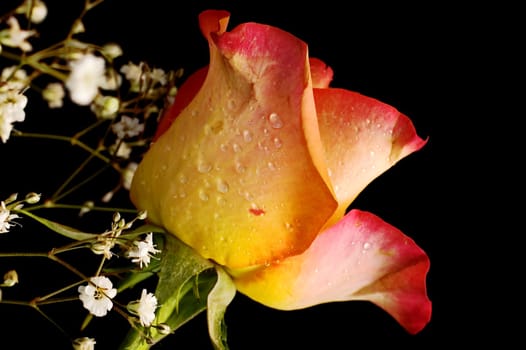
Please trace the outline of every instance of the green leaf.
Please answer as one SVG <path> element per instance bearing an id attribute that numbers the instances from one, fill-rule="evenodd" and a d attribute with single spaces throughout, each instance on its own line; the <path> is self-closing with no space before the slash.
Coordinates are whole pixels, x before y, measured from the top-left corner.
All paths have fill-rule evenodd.
<path id="1" fill-rule="evenodd" d="M 207 308 L 208 296 L 218 279 L 214 264 L 198 255 L 195 251 L 171 235 L 166 235 L 160 263 L 159 280 L 156 291 L 156 295 L 160 306 L 157 311 L 156 323 L 166 323 L 173 332 Z M 150 349 L 152 345 L 162 340 L 166 335 L 161 334 L 152 326 L 149 331 L 150 341 L 146 341 L 138 329 L 133 329 L 129 332 L 119 349 L 136 350 L 143 350 Z"/>
<path id="2" fill-rule="evenodd" d="M 97 234 L 83 232 L 79 230 L 56 222 L 43 218 L 25 210 L 20 209 L 16 211 L 33 219 L 47 227 L 53 231 L 71 239 L 80 241 L 81 240 L 85 240 L 94 238 Z"/>
<path id="3" fill-rule="evenodd" d="M 228 348 L 226 337 L 226 326 L 224 320 L 224 316 L 227 307 L 233 299 L 236 293 L 236 288 L 231 278 L 221 267 L 217 266 L 216 268 L 217 276 L 217 282 L 214 287 L 208 295 L 208 304 L 207 317 L 209 334 L 215 349 L 220 350 L 227 350 Z"/>

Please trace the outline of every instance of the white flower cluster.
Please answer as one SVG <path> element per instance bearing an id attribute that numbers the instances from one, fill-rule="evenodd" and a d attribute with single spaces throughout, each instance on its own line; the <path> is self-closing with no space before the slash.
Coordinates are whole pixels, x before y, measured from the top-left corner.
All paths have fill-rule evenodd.
<path id="1" fill-rule="evenodd" d="M 0 139 L 5 143 L 9 138 L 13 128 L 13 123 L 25 121 L 25 112 L 24 110 L 28 102 L 27 98 L 23 93 L 27 83 L 27 74 L 23 69 L 19 69 L 15 66 L 3 68 L 0 77 Z"/>

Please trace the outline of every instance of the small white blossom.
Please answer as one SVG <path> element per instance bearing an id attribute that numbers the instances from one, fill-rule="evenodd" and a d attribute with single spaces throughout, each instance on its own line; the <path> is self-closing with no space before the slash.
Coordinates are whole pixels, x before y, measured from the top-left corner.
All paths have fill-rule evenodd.
<path id="1" fill-rule="evenodd" d="M 111 96 L 107 96 L 97 95 L 97 96 L 91 105 L 90 108 L 95 115 L 100 118 L 105 119 L 112 119 L 116 116 L 120 106 L 120 101 L 118 98 Z"/>
<path id="2" fill-rule="evenodd" d="M 115 91 L 116 90 L 121 86 L 122 80 L 122 76 L 112 68 L 108 68 L 105 73 L 104 78 L 105 79 L 101 82 L 100 87 L 105 90 Z"/>
<path id="3" fill-rule="evenodd" d="M 78 338 L 74 340 L 72 345 L 73 345 L 74 350 L 94 350 L 96 342 L 95 339 L 87 337 L 81 337 L 83 338 Z"/>
<path id="4" fill-rule="evenodd" d="M 150 74 L 149 75 L 151 79 L 154 84 L 158 82 L 161 85 L 165 85 L 167 82 L 167 76 L 164 70 L 159 68 L 154 68 Z"/>
<path id="5" fill-rule="evenodd" d="M 155 311 L 157 307 L 158 303 L 157 299 L 153 293 L 148 293 L 146 289 L 143 289 L 140 300 L 135 301 L 131 302 L 127 305 L 127 309 L 133 314 L 139 316 L 140 322 L 142 326 L 147 327 L 151 325 L 155 318 Z"/>
<path id="6" fill-rule="evenodd" d="M 85 32 L 85 27 L 83 23 L 80 19 L 76 19 L 72 27 L 72 32 L 75 34 L 81 33 Z"/>
<path id="7" fill-rule="evenodd" d="M 37 33 L 33 30 L 23 30 L 21 29 L 17 19 L 12 16 L 7 19 L 7 24 L 9 25 L 9 29 L 5 29 L 0 32 L 0 43 L 12 47 L 19 48 L 23 51 L 27 52 L 32 50 L 32 46 L 26 39 L 30 37 Z"/>
<path id="8" fill-rule="evenodd" d="M 131 91 L 135 91 L 136 92 L 140 90 L 141 86 L 141 82 L 143 82 L 145 77 L 144 76 L 143 67 L 144 63 L 142 62 L 138 65 L 130 62 L 121 67 L 120 72 L 124 74 L 126 79 L 130 82 L 131 87 Z"/>
<path id="9" fill-rule="evenodd" d="M 123 186 L 126 190 L 130 190 L 131 184 L 136 170 L 138 166 L 138 163 L 134 162 L 130 162 L 127 166 L 123 171 L 121 175 L 122 177 L 122 182 Z"/>
<path id="10" fill-rule="evenodd" d="M 105 62 L 103 58 L 91 54 L 87 54 L 78 59 L 70 62 L 71 73 L 70 74 L 66 81 L 66 86 L 69 91 L 72 101 L 80 105 L 89 105 L 93 100 L 97 94 L 100 86 L 104 80 L 105 66 Z"/>
<path id="11" fill-rule="evenodd" d="M 17 66 L 8 66 L 10 67 L 5 67 L 2 71 L 0 78 L 0 91 L 16 90 L 20 91 L 24 89 L 29 84 L 29 80 L 27 74 L 25 70 Z"/>
<path id="12" fill-rule="evenodd" d="M 119 139 L 130 138 L 138 135 L 144 131 L 144 124 L 140 123 L 138 118 L 133 118 L 123 115 L 120 121 L 112 125 L 112 131 L 116 134 Z"/>
<path id="13" fill-rule="evenodd" d="M 130 156 L 132 151 L 132 147 L 129 146 L 128 143 L 121 141 L 117 140 L 114 144 L 109 147 L 109 151 L 116 156 L 123 159 L 129 159 Z"/>
<path id="14" fill-rule="evenodd" d="M 19 216 L 15 214 L 11 214 L 11 210 L 7 209 L 4 201 L 0 201 L 0 233 L 7 233 L 11 227 L 12 226 L 13 226 L 12 220 L 19 218 Z"/>
<path id="15" fill-rule="evenodd" d="M 59 108 L 63 106 L 63 99 L 65 95 L 64 88 L 62 84 L 57 82 L 54 82 L 47 85 L 42 92 L 42 97 L 47 101 L 50 108 Z"/>
<path id="16" fill-rule="evenodd" d="M 25 120 L 25 113 L 24 109 L 27 104 L 27 97 L 17 91 L 11 90 L 4 92 L 0 91 L 0 139 L 5 143 L 9 138 L 12 130 L 14 122 L 21 122 Z"/>
<path id="17" fill-rule="evenodd" d="M 90 277 L 90 283 L 87 285 L 78 287 L 79 298 L 82 302 L 84 307 L 92 314 L 98 317 L 101 317 L 106 315 L 108 311 L 112 309 L 114 303 L 110 300 L 117 294 L 117 289 L 114 288 L 110 279 L 104 276 Z"/>
<path id="18" fill-rule="evenodd" d="M 138 263 L 140 267 L 147 266 L 150 262 L 150 258 L 154 256 L 151 254 L 156 254 L 160 252 L 153 243 L 153 233 L 148 233 L 145 239 L 141 241 L 134 241 L 132 246 L 127 253 L 127 257 L 132 259 L 132 263 Z"/>
<path id="19" fill-rule="evenodd" d="M 11 287 L 18 283 L 19 282 L 18 275 L 16 271 L 17 270 L 11 270 L 4 274 L 4 280 L 2 286 Z"/>
<path id="20" fill-rule="evenodd" d="M 113 59 L 122 55 L 123 53 L 122 49 L 118 44 L 114 43 L 106 43 L 102 48 L 102 53 L 108 57 L 109 58 Z"/>
<path id="21" fill-rule="evenodd" d="M 22 14 L 30 15 L 29 20 L 36 24 L 40 23 L 46 18 L 48 11 L 47 7 L 42 0 L 27 0 L 17 8 L 16 12 Z"/>

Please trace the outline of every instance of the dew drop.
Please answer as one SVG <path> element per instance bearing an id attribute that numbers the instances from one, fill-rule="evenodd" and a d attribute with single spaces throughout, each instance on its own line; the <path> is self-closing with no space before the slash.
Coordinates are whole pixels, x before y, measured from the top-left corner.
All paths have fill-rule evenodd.
<path id="1" fill-rule="evenodd" d="M 245 191 L 243 195 L 247 201 L 251 201 L 255 198 L 253 196 L 250 192 L 246 191 Z"/>
<path id="2" fill-rule="evenodd" d="M 271 113 L 268 118 L 272 128 L 278 129 L 282 127 L 283 127 L 283 122 L 280 116 L 276 113 Z"/>
<path id="3" fill-rule="evenodd" d="M 180 174 L 178 178 L 180 183 L 182 184 L 186 184 L 188 182 L 188 178 L 183 174 Z"/>
<path id="4" fill-rule="evenodd" d="M 226 204 L 226 200 L 221 196 L 218 196 L 216 199 L 217 204 L 221 205 L 219 206 L 224 206 Z"/>
<path id="5" fill-rule="evenodd" d="M 197 168 L 198 172 L 203 173 L 208 173 L 212 168 L 211 164 L 209 163 L 204 161 L 200 161 L 197 166 Z"/>
<path id="6" fill-rule="evenodd" d="M 252 141 L 253 137 L 252 138 L 252 133 L 248 130 L 244 130 L 243 133 L 243 137 L 244 141 L 248 143 Z"/>
<path id="7" fill-rule="evenodd" d="M 276 170 L 276 167 L 274 163 L 269 161 L 267 164 L 267 167 L 271 170 Z"/>
<path id="8" fill-rule="evenodd" d="M 207 193 L 203 190 L 200 190 L 199 193 L 199 198 L 203 201 L 208 201 L 209 197 Z"/>
<path id="9" fill-rule="evenodd" d="M 242 163 L 238 162 L 235 163 L 235 168 L 237 173 L 241 174 L 245 172 L 246 168 Z"/>
<path id="10" fill-rule="evenodd" d="M 241 146 L 239 144 L 235 143 L 232 146 L 233 149 L 235 153 L 239 153 L 241 150 Z"/>
<path id="11" fill-rule="evenodd" d="M 218 179 L 217 184 L 217 190 L 222 193 L 227 193 L 229 190 L 229 186 L 227 182 L 221 179 Z"/>
<path id="12" fill-rule="evenodd" d="M 226 152 L 228 148 L 227 147 L 225 144 L 221 144 L 220 146 L 220 150 L 223 152 Z"/>
<path id="13" fill-rule="evenodd" d="M 280 148 L 282 147 L 282 142 L 280 138 L 276 137 L 275 137 L 273 141 L 274 142 L 274 146 L 279 149 Z"/>
<path id="14" fill-rule="evenodd" d="M 365 242 L 363 245 L 363 249 L 366 250 L 368 250 L 371 246 L 372 245 L 368 242 Z"/>

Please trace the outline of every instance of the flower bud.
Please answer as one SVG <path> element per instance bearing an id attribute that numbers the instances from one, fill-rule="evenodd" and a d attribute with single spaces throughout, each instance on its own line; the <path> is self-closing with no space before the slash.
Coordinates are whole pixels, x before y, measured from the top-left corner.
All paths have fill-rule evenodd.
<path id="1" fill-rule="evenodd" d="M 145 210 L 141 211 L 140 211 L 137 216 L 137 219 L 141 220 L 145 220 L 147 217 L 147 211 Z"/>
<path id="2" fill-rule="evenodd" d="M 35 204 L 39 202 L 41 198 L 41 194 L 35 193 L 36 192 L 31 192 L 27 194 L 25 198 L 26 203 L 31 204 Z"/>
<path id="3" fill-rule="evenodd" d="M 11 287 L 18 283 L 19 282 L 18 277 L 16 270 L 11 270 L 4 274 L 4 281 L 2 285 L 6 287 Z"/>

